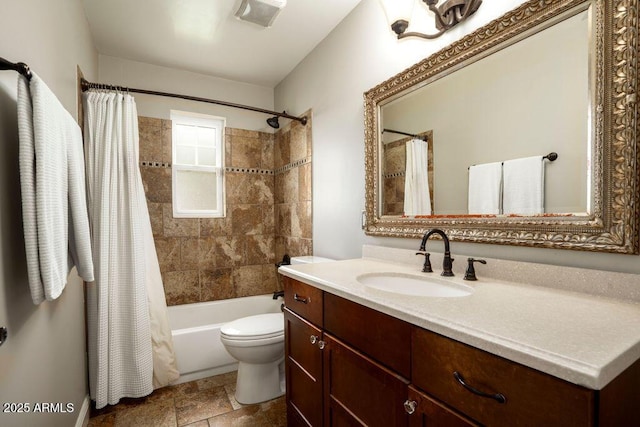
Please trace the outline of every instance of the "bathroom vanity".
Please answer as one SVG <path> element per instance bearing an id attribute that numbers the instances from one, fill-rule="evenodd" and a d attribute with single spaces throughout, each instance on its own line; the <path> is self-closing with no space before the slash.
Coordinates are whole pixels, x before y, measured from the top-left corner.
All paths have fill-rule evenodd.
<path id="1" fill-rule="evenodd" d="M 392 426 L 515 426 L 621 426 L 640 425 L 640 330 L 640 305 L 608 298 L 480 277 L 471 287 L 474 292 L 461 298 L 410 296 L 367 287 L 358 280 L 369 274 L 383 272 L 401 277 L 426 275 L 411 265 L 364 258 L 331 263 L 281 268 L 285 286 L 285 343 L 288 426 L 349 425 Z M 449 279 L 454 286 L 462 285 L 461 275 Z"/>

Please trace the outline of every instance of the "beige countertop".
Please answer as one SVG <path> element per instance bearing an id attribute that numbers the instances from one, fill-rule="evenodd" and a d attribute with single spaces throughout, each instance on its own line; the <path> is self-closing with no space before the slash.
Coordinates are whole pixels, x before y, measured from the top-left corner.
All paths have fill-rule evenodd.
<path id="1" fill-rule="evenodd" d="M 640 304 L 632 299 L 625 299 L 484 277 L 481 265 L 477 266 L 478 282 L 462 281 L 463 273 L 451 278 L 441 277 L 438 261 L 433 262 L 435 273 L 422 273 L 415 263 L 406 263 L 369 257 L 324 263 L 285 266 L 278 269 L 281 274 L 451 338 L 576 384 L 597 390 L 601 389 L 640 357 Z M 373 273 L 391 273 L 433 277 L 473 287 L 474 293 L 463 297 L 419 297 L 394 294 L 369 288 L 357 281 L 359 276 Z M 521 271 L 525 275 L 534 273 L 536 264 L 533 271 Z M 537 266 L 549 271 L 550 266 Z M 620 274 L 621 280 L 628 276 Z"/>

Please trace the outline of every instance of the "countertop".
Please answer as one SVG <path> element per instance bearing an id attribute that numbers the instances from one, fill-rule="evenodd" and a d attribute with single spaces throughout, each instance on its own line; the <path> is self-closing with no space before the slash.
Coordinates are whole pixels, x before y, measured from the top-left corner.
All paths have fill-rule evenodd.
<path id="1" fill-rule="evenodd" d="M 638 302 L 490 278 L 483 278 L 480 273 L 476 282 L 463 281 L 461 274 L 449 279 L 439 276 L 439 265 L 434 263 L 435 273 L 423 273 L 413 265 L 374 258 L 361 258 L 325 263 L 285 266 L 278 269 L 281 274 L 432 331 L 576 384 L 599 391 L 640 357 L 640 306 Z M 473 287 L 474 293 L 463 297 L 426 297 L 406 296 L 370 289 L 357 280 L 358 276 L 373 273 L 387 273 L 431 276 Z"/>

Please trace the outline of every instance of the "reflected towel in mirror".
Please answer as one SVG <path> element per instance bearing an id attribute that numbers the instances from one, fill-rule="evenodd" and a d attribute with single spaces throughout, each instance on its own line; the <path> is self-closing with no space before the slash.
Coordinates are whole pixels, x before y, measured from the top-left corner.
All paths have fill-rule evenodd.
<path id="1" fill-rule="evenodd" d="M 469 168 L 468 203 L 468 214 L 500 214 L 502 206 L 502 162 L 494 162 L 484 164 L 474 165 Z"/>
<path id="2" fill-rule="evenodd" d="M 504 214 L 532 215 L 544 213 L 544 169 L 545 163 L 542 156 L 531 156 L 533 157 L 522 158 L 505 161 L 503 167 L 504 183 L 503 210 Z"/>

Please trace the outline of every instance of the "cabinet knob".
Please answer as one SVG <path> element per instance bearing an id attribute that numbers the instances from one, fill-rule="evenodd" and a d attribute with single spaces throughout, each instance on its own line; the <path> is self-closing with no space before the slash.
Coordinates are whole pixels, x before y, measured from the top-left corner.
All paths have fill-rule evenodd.
<path id="1" fill-rule="evenodd" d="M 409 414 L 410 415 L 414 413 L 416 409 L 417 405 L 417 402 L 412 400 L 409 400 L 409 399 L 404 402 L 404 408 L 408 415 Z"/>
<path id="2" fill-rule="evenodd" d="M 326 342 L 321 340 L 319 341 L 318 342 L 318 348 L 319 346 L 320 350 L 323 350 L 325 348 L 326 344 Z"/>
<path id="3" fill-rule="evenodd" d="M 313 346 L 314 345 L 318 342 L 318 336 L 314 335 L 311 335 L 310 338 L 310 342 Z"/>

